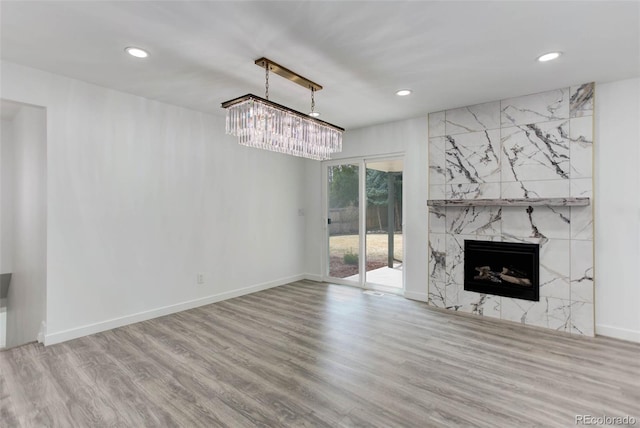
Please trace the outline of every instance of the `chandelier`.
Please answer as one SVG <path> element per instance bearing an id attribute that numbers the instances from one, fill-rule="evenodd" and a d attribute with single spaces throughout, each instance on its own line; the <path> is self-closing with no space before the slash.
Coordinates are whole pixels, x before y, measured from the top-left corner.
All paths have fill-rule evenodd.
<path id="1" fill-rule="evenodd" d="M 222 108 L 226 108 L 226 133 L 238 137 L 238 144 L 317 160 L 325 160 L 330 158 L 331 154 L 342 150 L 342 135 L 344 129 L 318 119 L 318 114 L 315 110 L 315 92 L 323 87 L 281 66 L 266 58 L 260 58 L 254 62 L 265 69 L 265 98 L 249 94 L 222 103 Z M 269 100 L 269 71 L 271 71 L 311 90 L 311 111 L 308 115 Z"/>

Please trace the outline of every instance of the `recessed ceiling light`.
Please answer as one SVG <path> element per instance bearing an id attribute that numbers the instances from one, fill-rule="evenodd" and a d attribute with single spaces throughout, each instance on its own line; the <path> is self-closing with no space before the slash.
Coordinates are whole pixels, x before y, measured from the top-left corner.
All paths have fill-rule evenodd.
<path id="1" fill-rule="evenodd" d="M 396 93 L 397 96 L 406 96 L 411 94 L 412 92 L 411 90 L 407 89 L 400 89 L 402 90 L 398 90 Z"/>
<path id="2" fill-rule="evenodd" d="M 128 47 L 124 49 L 127 53 L 137 58 L 145 58 L 149 56 L 148 52 L 140 48 L 134 47 Z"/>
<path id="3" fill-rule="evenodd" d="M 319 114 L 321 113 L 317 112 L 313 111 L 315 112 L 311 112 L 310 111 L 309 116 L 314 117 L 318 117 L 321 115 Z"/>
<path id="4" fill-rule="evenodd" d="M 561 52 L 549 52 L 538 57 L 537 60 L 540 62 L 545 62 L 553 60 L 558 58 L 561 54 Z"/>

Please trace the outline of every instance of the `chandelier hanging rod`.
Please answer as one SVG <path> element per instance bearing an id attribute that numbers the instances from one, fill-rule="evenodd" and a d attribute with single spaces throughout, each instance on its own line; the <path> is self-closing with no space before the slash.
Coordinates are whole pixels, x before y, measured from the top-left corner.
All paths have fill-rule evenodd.
<path id="1" fill-rule="evenodd" d="M 290 108 L 266 99 L 252 94 L 249 94 L 224 102 L 221 105 L 222 108 L 227 108 L 245 101 L 250 100 L 259 101 L 259 102 L 292 114 L 307 121 L 311 121 L 328 127 L 339 131 L 344 132 L 344 128 L 332 124 L 316 118 L 311 117 L 307 114 L 302 113 Z"/>
<path id="2" fill-rule="evenodd" d="M 273 72 L 285 78 L 306 88 L 316 91 L 322 90 L 324 88 L 322 86 L 280 65 L 264 57 L 255 60 L 255 64 L 259 66 L 264 69 L 268 67 L 269 71 Z"/>

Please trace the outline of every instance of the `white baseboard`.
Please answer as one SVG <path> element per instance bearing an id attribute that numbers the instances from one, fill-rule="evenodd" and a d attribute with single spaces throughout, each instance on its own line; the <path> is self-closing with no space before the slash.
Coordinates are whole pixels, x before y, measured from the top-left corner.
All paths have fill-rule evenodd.
<path id="1" fill-rule="evenodd" d="M 323 282 L 323 279 L 321 275 L 307 273 L 305 274 L 304 275 L 304 279 L 305 279 L 317 282 Z"/>
<path id="2" fill-rule="evenodd" d="M 628 329 L 610 326 L 602 325 L 596 325 L 596 335 L 605 336 L 640 343 L 640 331 L 636 331 Z"/>
<path id="3" fill-rule="evenodd" d="M 428 302 L 428 293 L 423 293 L 407 291 L 404 291 L 404 297 L 408 299 L 420 301 L 424 302 Z"/>
<path id="4" fill-rule="evenodd" d="M 308 275 L 302 274 L 254 285 L 236 290 L 216 294 L 180 303 L 117 318 L 45 335 L 44 340 L 45 346 L 52 345 L 92 334 L 159 317 L 229 299 L 275 287 L 308 278 Z"/>

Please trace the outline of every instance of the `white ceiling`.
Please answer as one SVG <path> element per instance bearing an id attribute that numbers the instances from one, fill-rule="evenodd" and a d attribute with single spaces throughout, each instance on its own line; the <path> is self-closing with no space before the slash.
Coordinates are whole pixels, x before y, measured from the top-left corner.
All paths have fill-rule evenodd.
<path id="1" fill-rule="evenodd" d="M 322 119 L 349 129 L 423 115 L 430 112 L 592 81 L 602 82 L 640 76 L 640 2 L 594 1 L 522 1 L 320 2 L 300 2 L 80 1 L 1 1 L 1 59 L 57 73 L 134 94 L 211 113 L 222 115 L 221 102 L 248 93 L 264 96 L 264 71 L 254 64 L 255 59 L 265 56 L 324 86 L 315 98 Z M 302 111 L 309 111 L 310 92 L 278 76 L 271 77 L 271 99 Z M 125 54 L 123 48 L 134 45 L 150 50 L 151 57 L 139 61 Z M 548 63 L 535 62 L 537 55 L 557 49 L 565 53 L 559 60 Z M 393 94 L 399 88 L 411 88 L 415 93 L 404 99 Z"/>

